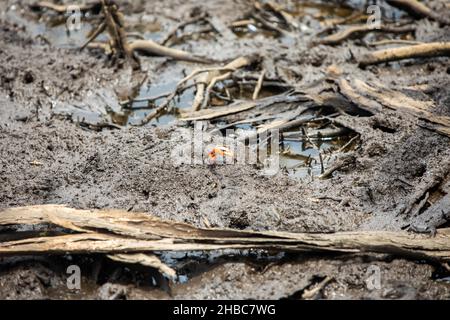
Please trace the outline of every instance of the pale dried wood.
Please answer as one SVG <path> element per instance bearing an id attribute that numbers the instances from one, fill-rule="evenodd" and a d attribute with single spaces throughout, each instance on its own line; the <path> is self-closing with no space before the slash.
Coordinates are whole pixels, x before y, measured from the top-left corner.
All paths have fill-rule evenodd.
<path id="1" fill-rule="evenodd" d="M 176 271 L 165 264 L 155 255 L 152 254 L 136 253 L 134 254 L 120 254 L 106 255 L 111 259 L 122 263 L 133 264 L 139 264 L 144 266 L 151 267 L 156 269 L 166 276 L 171 279 L 176 279 Z"/>
<path id="2" fill-rule="evenodd" d="M 435 237 L 401 231 L 364 231 L 329 233 L 324 234 L 318 233 L 258 232 L 226 229 L 206 229 L 198 228 L 182 223 L 167 221 L 142 213 L 135 213 L 119 210 L 81 210 L 68 208 L 60 205 L 42 205 L 6 209 L 0 212 L 0 226 L 25 224 L 30 225 L 41 225 L 47 223 L 57 223 L 62 220 L 69 222 L 63 224 L 67 228 L 73 225 L 79 228 L 88 229 L 94 232 L 71 231 L 82 233 L 24 239 L 0 243 L 0 255 L 25 254 L 106 253 L 108 254 L 150 252 L 155 251 L 178 251 L 258 248 L 288 251 L 295 250 L 314 252 L 354 253 L 369 252 L 389 253 L 398 255 L 431 259 L 450 260 L 450 228 L 439 229 Z M 48 217 L 58 217 L 57 221 Z"/>
<path id="3" fill-rule="evenodd" d="M 316 43 L 328 45 L 334 45 L 339 44 L 344 41 L 350 38 L 357 37 L 361 37 L 371 32 L 399 33 L 406 33 L 414 31 L 415 27 L 408 26 L 406 27 L 400 27 L 394 26 L 382 25 L 378 28 L 374 28 L 372 25 L 365 24 L 359 25 L 351 26 L 343 30 L 331 35 L 317 40 Z"/>
<path id="4" fill-rule="evenodd" d="M 352 79 L 348 81 L 344 79 L 340 79 L 337 83 L 342 94 L 359 107 L 373 113 L 381 112 L 380 105 L 392 110 L 407 113 L 417 118 L 426 122 L 420 125 L 443 135 L 450 137 L 450 117 L 446 116 L 438 116 L 432 113 L 435 106 L 434 102 L 430 100 L 426 101 L 416 100 L 398 91 L 387 88 L 380 83 L 367 83 L 359 79 Z"/>
<path id="5" fill-rule="evenodd" d="M 414 0 L 387 0 L 386 2 L 389 4 L 405 11 L 416 17 L 422 18 L 427 17 L 431 19 L 439 22 L 443 24 L 450 24 L 450 20 L 442 15 L 442 13 L 435 12 L 422 3 L 418 1 Z"/>

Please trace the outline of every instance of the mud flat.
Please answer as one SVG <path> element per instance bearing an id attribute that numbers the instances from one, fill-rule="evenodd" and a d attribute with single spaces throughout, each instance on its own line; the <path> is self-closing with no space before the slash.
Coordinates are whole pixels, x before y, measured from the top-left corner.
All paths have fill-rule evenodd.
<path id="1" fill-rule="evenodd" d="M 450 60 L 446 47 L 423 48 L 424 54 L 374 63 L 374 51 L 430 43 L 449 45 L 450 27 L 445 20 L 444 1 L 424 1 L 434 12 L 442 12 L 443 22 L 432 15 L 418 19 L 384 2 L 383 24 L 392 28 L 374 32 L 363 28 L 349 33 L 338 33 L 367 23 L 364 5 L 358 1 L 310 2 L 280 1 L 277 7 L 263 1 L 255 8 L 252 1 L 166 1 L 162 2 L 116 1 L 126 21 L 126 31 L 168 48 L 213 61 L 188 62 L 170 52 L 157 56 L 139 55 L 139 68 L 98 48 L 79 49 L 99 22 L 101 7 L 92 7 L 83 17 L 81 30 L 67 33 L 64 20 L 56 10 L 35 6 L 36 1 L 4 1 L 0 6 L 0 209 L 59 203 L 75 209 L 120 209 L 205 228 L 302 233 L 327 233 L 357 231 L 429 232 L 447 230 L 450 211 Z M 400 254 L 365 252 L 354 253 L 306 253 L 259 249 L 228 249 L 208 251 L 154 252 L 163 264 L 176 271 L 174 280 L 162 275 L 157 269 L 113 260 L 101 253 L 0 256 L 0 299 L 137 299 L 141 298 L 234 299 L 446 299 L 450 298 L 449 266 L 447 261 L 409 257 Z M 238 141 L 248 131 L 274 128 L 281 130 L 280 167 L 276 174 L 263 175 L 263 163 L 178 163 L 174 151 L 186 144 L 195 124 L 194 118 L 205 125 L 204 144 L 212 144 L 215 133 L 230 128 Z M 55 230 L 25 226 L 0 228 L 0 242 L 23 238 L 54 235 Z M 81 290 L 66 289 L 67 266 L 77 264 L 82 270 Z M 370 289 L 366 283 L 371 270 L 380 270 L 381 289 Z M 188 80 L 182 91 L 178 86 L 181 80 L 197 69 L 216 68 Z M 213 75 L 223 78 L 194 106 L 199 90 L 207 91 Z M 236 68 L 225 67 L 240 57 L 251 60 Z M 95 41 L 107 41 L 109 32 L 103 31 Z"/>

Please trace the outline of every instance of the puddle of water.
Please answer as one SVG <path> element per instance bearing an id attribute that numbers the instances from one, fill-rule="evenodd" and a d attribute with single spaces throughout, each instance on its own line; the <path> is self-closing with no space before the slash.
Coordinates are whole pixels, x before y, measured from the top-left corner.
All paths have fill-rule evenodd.
<path id="1" fill-rule="evenodd" d="M 347 144 L 355 135 L 353 134 L 348 134 L 346 135 L 319 139 L 311 138 L 318 148 L 317 150 L 309 141 L 304 140 L 294 141 L 284 140 L 282 144 L 282 151 L 280 155 L 280 167 L 286 170 L 289 176 L 296 178 L 304 178 L 312 176 L 317 176 L 321 174 L 321 167 L 319 155 L 319 149 L 324 159 L 325 170 L 333 152 L 335 152 Z"/>
<path id="2" fill-rule="evenodd" d="M 169 41 L 170 47 L 178 44 L 182 44 L 188 39 L 196 41 L 200 40 L 211 41 L 215 41 L 217 34 L 210 26 L 206 25 L 197 26 L 199 25 L 189 25 L 184 28 L 182 32 L 177 33 L 177 35 L 170 38 Z"/>
<path id="3" fill-rule="evenodd" d="M 149 39 L 154 41 L 159 42 L 163 36 L 162 27 L 160 23 L 158 22 L 147 22 L 149 23 L 139 22 L 141 23 L 130 24 L 127 28 L 127 32 L 136 33 L 142 35 L 145 39 Z"/>
<path id="4" fill-rule="evenodd" d="M 311 31 L 311 27 L 300 22 L 306 16 L 312 17 L 318 21 L 322 22 L 328 19 L 345 18 L 354 13 L 354 9 L 343 5 L 322 2 L 284 1 L 288 3 L 280 3 L 281 7 L 299 23 L 300 30 L 305 31 Z M 259 22 L 250 23 L 252 19 L 251 17 L 247 17 L 244 21 L 249 20 L 248 24 L 243 24 L 232 28 L 233 32 L 240 38 L 253 38 L 257 36 L 261 36 L 267 38 L 285 38 L 277 32 L 273 30 L 269 30 Z M 266 12 L 268 17 L 274 17 L 278 14 L 271 13 L 268 9 Z M 277 25 L 281 26 L 285 24 L 284 20 L 279 19 Z M 291 43 L 286 43 L 284 44 L 288 45 Z"/>
<path id="5" fill-rule="evenodd" d="M 347 152 L 354 149 L 357 145 L 356 133 L 342 128 L 326 126 L 326 127 L 314 130 L 308 129 L 309 139 L 305 137 L 300 128 L 295 128 L 284 132 L 280 136 L 280 148 L 277 152 L 279 157 L 279 166 L 281 170 L 287 173 L 290 177 L 300 179 L 310 178 L 321 174 L 321 169 L 320 154 L 322 158 L 325 171 L 335 159 L 336 151 Z M 229 129 L 234 129 L 234 134 L 238 137 L 245 137 L 255 132 L 255 126 L 251 124 L 239 124 L 228 127 L 226 123 L 218 123 L 218 127 L 226 127 Z M 267 142 L 267 154 L 271 155 L 270 146 L 271 142 Z M 249 150 L 249 145 L 246 152 Z M 344 150 L 341 149 L 345 146 Z"/>
<path id="6" fill-rule="evenodd" d="M 118 113 L 110 113 L 112 120 L 115 124 L 124 126 L 137 124 L 149 113 L 156 107 L 166 100 L 162 96 L 171 93 L 176 87 L 178 81 L 171 81 L 169 82 L 148 86 L 143 84 L 138 94 L 134 99 L 132 103 L 124 107 L 124 112 Z M 149 123 L 158 126 L 170 124 L 174 122 L 178 119 L 180 110 L 191 108 L 195 95 L 195 88 L 192 87 L 176 97 L 171 103 L 168 109 Z M 226 100 L 228 95 L 234 100 L 248 100 L 252 98 L 254 87 L 252 83 L 237 85 L 239 86 L 226 87 L 226 84 L 218 83 L 215 90 L 220 96 L 220 98 L 211 93 L 210 106 L 223 106 L 230 102 Z M 262 87 L 258 98 L 262 98 L 281 93 L 282 89 L 274 87 Z M 161 97 L 149 103 L 150 97 Z"/>
<path id="7" fill-rule="evenodd" d="M 276 38 L 280 36 L 277 32 L 265 29 L 259 24 L 251 24 L 251 23 L 246 25 L 237 27 L 233 27 L 232 30 L 238 37 L 239 38 L 254 38 L 258 36 L 260 36 L 266 38 Z"/>
<path id="8" fill-rule="evenodd" d="M 272 252 L 265 250 L 255 250 L 247 249 L 243 250 L 225 249 L 226 250 L 209 251 L 195 251 L 187 252 L 183 251 L 163 252 L 157 252 L 161 260 L 166 264 L 177 270 L 178 277 L 175 282 L 181 283 L 185 283 L 197 275 L 209 270 L 215 266 L 225 262 L 241 262 L 264 265 L 270 263 L 282 261 L 287 255 L 283 252 Z"/>
<path id="9" fill-rule="evenodd" d="M 333 20 L 347 18 L 358 12 L 364 13 L 369 5 L 364 1 L 353 0 L 349 5 L 339 3 L 332 3 L 324 1 L 286 1 L 278 3 L 282 8 L 296 20 L 301 31 L 308 33 L 312 32 L 314 28 L 311 24 L 312 20 L 303 18 L 308 17 L 312 17 L 318 23 L 323 24 Z M 231 28 L 239 38 L 253 38 L 257 36 L 268 38 L 285 38 L 277 32 L 266 28 L 259 22 L 244 24 Z M 400 10 L 386 5 L 381 8 L 383 17 L 389 20 L 397 20 L 403 17 L 404 13 Z M 284 21 L 280 19 L 276 24 L 283 25 Z M 268 16 L 276 16 L 275 12 L 271 14 L 268 9 Z M 292 43 L 286 42 L 285 45 L 289 45 Z M 251 20 L 250 16 L 245 20 Z"/>
<path id="10" fill-rule="evenodd" d="M 124 112 L 117 117 L 116 115 L 112 116 L 113 121 L 120 121 L 115 123 L 123 126 L 128 125 L 133 125 L 137 124 L 149 113 L 166 99 L 162 95 L 169 94 L 176 89 L 177 81 L 172 81 L 170 82 L 147 86 L 147 85 L 142 86 L 138 94 L 134 99 L 132 103 L 124 107 Z M 167 110 L 161 113 L 161 115 L 149 122 L 152 125 L 167 125 L 177 120 L 180 109 L 186 109 L 190 108 L 195 95 L 195 88 L 191 88 L 186 90 L 172 101 Z M 151 97 L 162 97 L 150 102 L 149 102 L 148 98 L 153 98 Z"/>
<path id="11" fill-rule="evenodd" d="M 31 37 L 34 38 L 41 37 L 57 48 L 67 48 L 71 49 L 80 47 L 87 39 L 93 27 L 89 21 L 89 19 L 84 19 L 79 23 L 80 28 L 77 30 L 70 31 L 66 25 L 67 18 L 63 16 L 48 16 L 44 15 L 40 16 L 27 12 L 19 12 L 15 10 L 8 10 L 6 13 L 8 19 L 17 25 L 24 26 Z M 104 41 L 107 39 L 104 33 L 97 38 L 98 41 Z"/>
<path id="12" fill-rule="evenodd" d="M 224 98 L 231 98 L 235 100 L 252 100 L 254 90 L 256 83 L 250 82 L 249 83 L 241 82 L 239 84 L 231 86 L 227 85 L 230 84 L 226 82 L 217 84 L 214 91 L 218 93 L 222 99 L 216 96 L 212 95 L 211 100 L 211 106 L 222 106 L 228 103 Z M 269 86 L 265 86 L 261 88 L 258 97 L 259 99 L 280 94 L 287 90 L 284 88 Z"/>

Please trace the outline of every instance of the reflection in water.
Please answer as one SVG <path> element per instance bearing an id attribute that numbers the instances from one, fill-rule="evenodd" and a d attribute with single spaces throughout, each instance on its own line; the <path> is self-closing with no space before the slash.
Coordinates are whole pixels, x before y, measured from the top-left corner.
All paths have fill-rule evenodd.
<path id="1" fill-rule="evenodd" d="M 142 85 L 138 94 L 131 103 L 126 106 L 125 107 L 127 115 L 127 120 L 125 124 L 130 124 L 132 125 L 137 124 L 150 112 L 165 100 L 165 95 L 169 94 L 175 90 L 177 85 L 177 81 L 172 81 L 170 82 L 152 85 Z M 157 117 L 150 122 L 151 125 L 165 125 L 176 121 L 180 109 L 189 109 L 194 98 L 195 92 L 194 87 L 186 90 L 175 98 L 170 104 L 168 109 L 164 111 Z M 155 100 L 154 97 L 162 97 Z"/>
<path id="2" fill-rule="evenodd" d="M 80 47 L 87 39 L 89 34 L 93 28 L 88 18 L 82 20 L 79 25 L 80 29 L 71 31 L 66 26 L 67 17 L 63 16 L 46 16 L 48 15 L 38 16 L 27 11 L 18 13 L 16 10 L 8 10 L 6 14 L 9 20 L 20 25 L 24 26 L 32 38 L 41 38 L 53 46 L 59 48 L 67 48 L 71 49 Z M 106 36 L 103 35 L 97 39 L 101 41 L 106 40 Z"/>
<path id="3" fill-rule="evenodd" d="M 350 16 L 354 11 L 353 9 L 347 6 L 343 5 L 336 5 L 335 3 L 317 2 L 304 2 L 295 1 L 285 8 L 289 13 L 296 17 L 311 16 L 320 21 L 331 18 L 344 18 Z"/>
<path id="4" fill-rule="evenodd" d="M 330 154 L 345 145 L 353 136 L 348 134 L 334 137 L 315 139 L 315 146 L 304 139 L 282 141 L 282 151 L 280 155 L 280 164 L 292 177 L 304 177 L 320 174 L 319 151 L 325 157 L 325 161 L 330 159 Z M 80 25 L 81 29 L 73 31 L 67 29 L 65 16 L 46 15 L 38 16 L 28 13 L 19 13 L 10 9 L 7 13 L 11 20 L 24 25 L 33 37 L 41 36 L 52 45 L 59 48 L 77 48 L 83 44 L 93 29 L 93 25 L 89 21 L 91 17 L 85 17 Z M 178 81 L 163 81 L 169 79 L 179 79 L 179 74 L 168 73 L 161 76 L 161 83 L 142 86 L 133 101 L 122 107 L 110 108 L 118 102 L 105 99 L 105 111 L 99 114 L 107 114 L 114 125 L 124 126 L 139 124 L 144 117 L 165 100 L 165 95 L 169 94 L 175 90 Z M 323 2 L 309 2 L 287 1 L 281 4 L 284 9 L 298 21 L 300 26 L 308 25 L 310 17 L 320 22 L 330 19 L 347 17 L 354 13 L 351 8 Z M 238 85 L 226 82 L 217 84 L 211 97 L 211 107 L 225 105 L 235 100 L 248 100 L 252 98 L 255 83 L 242 83 Z M 177 120 L 180 110 L 190 108 L 195 94 L 194 86 L 178 95 L 160 115 L 151 121 L 150 125 L 160 126 L 170 124 Z M 279 33 L 273 30 L 269 30 L 250 16 L 245 20 L 238 21 L 233 25 L 232 29 L 239 38 L 260 36 L 267 38 L 274 38 L 279 37 Z M 161 36 L 161 24 L 156 20 L 148 23 L 131 23 L 128 30 L 141 35 L 145 38 L 158 41 Z M 262 98 L 278 94 L 285 88 L 269 87 L 263 87 L 258 97 Z M 235 129 L 246 130 L 252 129 L 251 125 L 242 125 Z M 106 34 L 102 34 L 98 40 L 103 41 L 107 40 Z M 94 99 L 92 105 L 99 106 L 98 99 Z M 277 19 L 275 14 L 272 18 Z"/>
<path id="5" fill-rule="evenodd" d="M 321 174 L 321 166 L 319 158 L 319 150 L 315 148 L 312 144 L 305 140 L 295 141 L 288 141 L 284 140 L 282 144 L 283 150 L 280 155 L 280 164 L 281 168 L 285 169 L 291 177 L 302 178 L 310 176 L 317 176 Z M 314 142 L 319 149 L 324 159 L 325 168 L 327 167 L 327 163 L 331 158 L 332 154 L 344 146 L 356 135 L 353 134 L 334 137 L 315 139 Z"/>
<path id="6" fill-rule="evenodd" d="M 141 87 L 139 92 L 132 102 L 124 107 L 125 112 L 113 117 L 114 123 L 121 125 L 133 124 L 138 124 L 147 114 L 164 102 L 166 96 L 175 90 L 177 84 L 176 80 L 164 83 L 151 85 L 146 84 Z M 211 96 L 211 107 L 225 105 L 235 100 L 251 100 L 254 89 L 254 84 L 243 84 L 228 86 L 218 83 Z M 191 108 L 195 93 L 195 88 L 193 87 L 186 90 L 175 98 L 170 104 L 168 109 L 164 111 L 157 117 L 148 123 L 152 125 L 166 125 L 176 121 L 179 115 L 179 111 Z M 259 97 L 262 98 L 282 93 L 282 89 L 268 86 L 261 89 Z M 161 98 L 155 100 L 156 96 Z"/>

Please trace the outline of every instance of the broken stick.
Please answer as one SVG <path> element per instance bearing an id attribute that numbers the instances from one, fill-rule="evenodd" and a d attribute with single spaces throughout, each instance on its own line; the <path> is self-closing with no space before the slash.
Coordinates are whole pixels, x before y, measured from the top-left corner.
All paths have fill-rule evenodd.
<path id="1" fill-rule="evenodd" d="M 433 57 L 450 56 L 450 42 L 433 42 L 435 43 L 430 43 L 407 46 L 397 48 L 393 48 L 375 51 L 364 56 L 360 59 L 359 64 L 360 67 L 394 61 L 413 58 L 426 58 Z"/>
<path id="2" fill-rule="evenodd" d="M 263 69 L 259 77 L 252 96 L 252 99 L 255 100 L 257 99 L 259 94 L 262 87 L 262 86 L 266 72 L 266 71 L 267 70 Z"/>
<path id="3" fill-rule="evenodd" d="M 407 12 L 413 16 L 421 18 L 425 18 L 426 17 L 439 22 L 446 25 L 450 24 L 450 20 L 442 15 L 433 11 L 425 5 L 415 0 L 386 0 L 387 3 L 391 5 Z"/>

